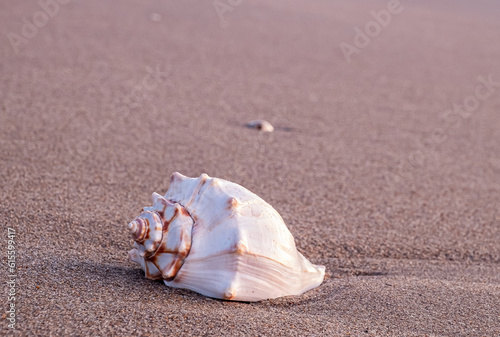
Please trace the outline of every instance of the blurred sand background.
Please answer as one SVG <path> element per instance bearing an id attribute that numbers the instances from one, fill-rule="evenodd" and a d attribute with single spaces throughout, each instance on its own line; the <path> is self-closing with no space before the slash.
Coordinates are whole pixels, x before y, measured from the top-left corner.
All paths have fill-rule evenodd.
<path id="1" fill-rule="evenodd" d="M 500 86 L 483 87 L 478 76 L 500 83 L 500 3 L 493 1 L 401 1 L 402 11 L 347 63 L 339 44 L 354 44 L 355 27 L 363 28 L 373 18 L 369 11 L 387 9 L 388 1 L 238 1 L 220 18 L 211 1 L 111 1 L 89 0 L 61 4 L 57 13 L 14 51 L 7 34 L 22 34 L 24 16 L 29 20 L 42 9 L 36 1 L 0 1 L 0 219 L 3 262 L 7 248 L 7 227 L 15 227 L 17 262 L 16 333 L 7 327 L 8 320 L 0 320 L 0 335 L 137 335 L 422 336 L 500 336 Z M 314 263 L 326 265 L 328 275 L 321 286 L 303 295 L 248 304 L 215 300 L 145 279 L 141 270 L 126 258 L 130 246 L 126 225 L 150 200 L 151 192 L 166 193 L 170 174 L 176 170 L 191 177 L 204 173 L 239 183 L 262 197 L 280 212 L 296 240 L 299 250 Z M 275 133 L 265 134 L 244 127 L 246 121 L 263 117 L 276 127 Z M 446 113 L 454 104 L 473 103 L 477 87 L 481 95 L 491 94 L 470 112 Z M 2 262 L 0 281 L 5 284 L 8 270 Z M 6 291 L 1 300 L 8 309 Z"/>

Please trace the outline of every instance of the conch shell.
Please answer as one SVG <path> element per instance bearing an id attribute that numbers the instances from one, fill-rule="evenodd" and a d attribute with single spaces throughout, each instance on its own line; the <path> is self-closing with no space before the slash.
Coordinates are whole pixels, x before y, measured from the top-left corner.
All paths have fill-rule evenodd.
<path id="1" fill-rule="evenodd" d="M 189 178 L 175 172 L 171 177 L 170 186 L 164 197 L 156 193 L 152 194 L 153 206 L 144 208 L 141 214 L 127 225 L 134 241 L 134 247 L 129 253 L 130 259 L 140 265 L 148 279 L 163 279 L 167 286 L 189 289 L 210 297 L 238 301 L 256 301 L 290 295 L 299 295 L 322 284 L 326 267 L 311 264 L 296 248 L 294 239 L 278 212 L 261 198 L 238 184 L 203 174 L 198 178 Z"/>

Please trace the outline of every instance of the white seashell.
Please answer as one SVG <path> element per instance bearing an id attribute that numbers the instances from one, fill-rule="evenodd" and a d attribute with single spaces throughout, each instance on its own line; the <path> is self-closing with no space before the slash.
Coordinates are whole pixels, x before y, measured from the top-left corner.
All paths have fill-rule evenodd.
<path id="1" fill-rule="evenodd" d="M 274 131 L 274 127 L 268 122 L 264 120 L 254 120 L 247 123 L 246 126 L 250 128 L 254 128 L 260 131 L 265 132 L 272 132 Z"/>
<path id="2" fill-rule="evenodd" d="M 170 187 L 164 197 L 153 192 L 153 207 L 144 208 L 142 214 L 127 225 L 134 241 L 134 248 L 129 253 L 130 259 L 138 263 L 145 272 L 146 277 L 152 279 L 163 279 L 167 286 L 189 289 L 210 297 L 240 301 L 255 301 L 289 295 L 298 295 L 322 284 L 326 267 L 311 264 L 296 248 L 293 237 L 278 212 L 261 198 L 240 185 L 203 174 L 198 178 L 189 178 L 175 172 L 171 178 Z"/>

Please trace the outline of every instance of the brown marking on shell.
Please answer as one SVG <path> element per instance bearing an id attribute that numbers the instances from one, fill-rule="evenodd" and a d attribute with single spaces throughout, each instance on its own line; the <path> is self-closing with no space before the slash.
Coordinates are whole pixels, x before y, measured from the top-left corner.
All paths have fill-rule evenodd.
<path id="1" fill-rule="evenodd" d="M 151 257 L 156 255 L 157 250 L 149 251 L 146 250 L 143 254 L 144 254 L 143 257 L 146 260 L 150 260 Z"/>
<path id="2" fill-rule="evenodd" d="M 184 277 L 184 275 L 181 271 L 181 273 L 177 273 L 174 277 L 167 279 L 164 278 L 165 281 L 170 281 L 168 282 L 173 281 L 175 283 L 181 283 Z"/>
<path id="3" fill-rule="evenodd" d="M 151 256 L 149 259 L 154 263 L 153 261 L 157 261 L 156 260 L 158 256 L 164 253 L 172 254 L 176 255 L 178 252 L 174 250 L 170 250 L 165 247 L 163 244 L 156 250 L 155 255 Z"/>
<path id="4" fill-rule="evenodd" d="M 186 258 L 189 254 L 191 250 L 191 238 L 190 233 L 183 231 L 182 234 L 183 240 L 186 244 L 186 250 L 184 251 L 178 252 L 177 257 L 173 271 L 174 275 L 171 280 L 166 281 L 170 281 L 174 279 L 177 275 L 182 266 L 183 265 Z"/>
<path id="5" fill-rule="evenodd" d="M 176 204 L 175 202 L 174 207 L 175 208 L 172 216 L 170 219 L 164 219 L 169 222 L 170 222 L 174 220 L 178 215 L 181 211 L 182 206 L 180 206 L 177 202 Z"/>
<path id="6" fill-rule="evenodd" d="M 228 209 L 233 209 L 237 208 L 240 204 L 236 198 L 234 197 L 230 197 L 228 200 L 227 210 Z"/>
<path id="7" fill-rule="evenodd" d="M 137 225 L 137 230 L 133 233 L 131 233 L 132 239 L 138 243 L 142 243 L 146 241 L 149 236 L 150 231 L 149 222 L 147 219 L 141 218 L 137 218 L 133 220 Z"/>
<path id="8" fill-rule="evenodd" d="M 183 234 L 182 232 L 184 242 L 186 242 L 186 252 L 187 250 L 186 256 L 187 256 L 191 249 L 192 243 L 192 233 L 187 231 L 183 231 Z"/>
<path id="9" fill-rule="evenodd" d="M 171 276 L 173 277 L 163 277 L 163 281 L 164 280 L 169 282 L 174 280 L 176 276 Z"/>
<path id="10" fill-rule="evenodd" d="M 182 231 L 181 236 L 182 240 L 185 244 L 185 250 L 180 251 L 176 250 L 167 249 L 165 242 L 162 242 L 159 248 L 155 251 L 153 255 L 147 257 L 147 260 L 152 262 L 163 275 L 163 272 L 159 265 L 158 260 L 162 254 L 171 254 L 175 256 L 173 263 L 163 269 L 170 272 L 171 276 L 166 277 L 162 276 L 165 281 L 171 281 L 177 276 L 178 272 L 184 263 L 184 261 L 190 252 L 191 246 L 191 237 L 189 231 Z M 179 207 L 178 210 L 184 210 L 184 207 Z"/>
<path id="11" fill-rule="evenodd" d="M 230 288 L 226 290 L 223 296 L 223 299 L 227 300 L 231 300 L 235 295 L 235 290 Z"/>
<path id="12" fill-rule="evenodd" d="M 166 208 L 168 205 L 168 204 L 165 199 L 159 199 L 161 204 L 162 204 L 163 208 L 163 209 L 157 211 L 157 212 L 160 216 L 162 220 L 164 217 L 165 212 Z"/>
<path id="13" fill-rule="evenodd" d="M 192 242 L 192 240 L 191 233 L 187 231 L 183 230 L 181 233 L 181 240 L 185 245 L 185 250 L 184 250 L 177 252 L 177 253 L 182 260 L 183 260 L 187 257 L 191 250 Z"/>
<path id="14" fill-rule="evenodd" d="M 137 237 L 137 235 L 132 234 L 132 239 L 139 244 L 144 248 L 144 250 L 140 249 L 141 253 L 139 254 L 144 258 L 148 258 L 155 254 L 161 244 L 162 238 L 161 236 L 157 242 L 155 237 L 152 247 L 146 248 L 143 244 L 147 241 L 151 239 L 150 234 L 152 230 L 156 233 L 160 233 L 163 237 L 163 224 L 157 213 L 153 211 L 152 215 L 154 220 L 154 225 L 155 225 L 153 229 L 150 228 L 150 223 L 148 218 L 142 217 L 140 216 L 133 220 L 137 223 L 139 223 L 138 228 L 135 233 L 138 233 L 140 228 L 142 237 Z"/>
<path id="15" fill-rule="evenodd" d="M 161 275 L 155 276 L 149 272 L 149 268 L 147 263 L 145 263 L 145 277 L 152 280 L 158 280 L 162 278 Z"/>
<path id="16" fill-rule="evenodd" d="M 179 273 L 179 271 L 183 265 L 187 257 L 191 252 L 192 243 L 191 238 L 191 233 L 187 232 L 188 231 L 183 231 L 181 235 L 182 235 L 182 239 L 184 243 L 185 241 L 186 246 L 186 250 L 178 253 L 176 263 L 173 270 L 175 271 L 174 276 L 169 278 L 164 279 L 167 281 L 182 282 L 182 273 Z"/>
<path id="17" fill-rule="evenodd" d="M 243 242 L 242 241 L 238 241 L 235 246 L 235 248 L 234 252 L 239 255 L 242 255 L 247 253 L 248 252 L 247 248 Z"/>
<path id="18" fill-rule="evenodd" d="M 168 230 L 168 228 L 173 219 L 176 217 L 177 211 L 178 210 L 175 210 L 173 215 L 170 219 L 166 219 L 164 215 L 164 213 L 161 218 L 163 224 L 163 228 L 162 229 L 163 233 L 166 233 Z"/>
<path id="19" fill-rule="evenodd" d="M 190 216 L 190 215 L 188 211 L 183 207 L 179 206 L 180 210 L 180 213 L 183 215 L 191 217 Z"/>
<path id="20" fill-rule="evenodd" d="M 157 231 L 161 231 L 162 227 L 162 223 L 161 218 L 159 218 L 160 222 L 157 222 L 155 225 L 155 230 Z"/>
<path id="21" fill-rule="evenodd" d="M 174 268 L 174 273 L 176 276 L 178 272 L 184 263 L 184 259 L 180 259 L 176 261 Z"/>
<path id="22" fill-rule="evenodd" d="M 199 194 L 200 193 L 202 188 L 205 184 L 207 180 L 209 177 L 208 175 L 204 173 L 199 178 L 199 182 L 194 191 L 191 198 L 186 205 L 184 205 L 182 206 L 188 207 L 195 199 Z"/>
<path id="23" fill-rule="evenodd" d="M 162 231 L 164 235 L 168 230 L 169 224 L 170 226 L 170 221 L 166 220 L 165 221 L 162 217 L 162 220 L 163 224 Z"/>
<path id="24" fill-rule="evenodd" d="M 189 215 L 189 213 L 187 213 L 183 207 L 176 203 L 174 212 L 171 218 L 170 219 L 166 219 L 164 215 L 164 211 L 160 214 L 163 225 L 163 233 L 166 233 L 171 222 L 176 218 L 179 213 Z M 166 203 L 164 209 L 165 210 L 167 206 L 167 204 Z"/>
<path id="25" fill-rule="evenodd" d="M 144 220 L 146 223 L 145 229 L 146 233 L 143 240 L 141 241 L 143 242 L 149 238 L 150 228 L 150 224 L 148 219 L 144 219 Z"/>
<path id="26" fill-rule="evenodd" d="M 177 259 L 174 264 L 172 268 L 171 266 L 172 273 L 173 271 L 173 276 L 162 278 L 166 281 L 173 281 L 177 276 L 179 271 L 184 263 L 184 259 Z"/>
<path id="27" fill-rule="evenodd" d="M 149 258 L 148 260 L 154 264 L 159 271 L 160 271 L 161 275 L 160 279 L 166 279 L 175 277 L 177 270 L 171 277 L 167 277 L 163 276 L 164 270 L 167 271 L 171 270 L 172 266 L 175 262 L 177 260 L 173 260 L 173 262 L 162 269 L 159 264 L 158 258 L 159 259 L 160 258 L 162 254 L 170 254 L 176 256 L 176 252 L 164 249 L 160 250 L 162 251 L 154 255 Z"/>
<path id="28" fill-rule="evenodd" d="M 169 277 L 164 277 L 163 272 L 159 265 L 158 260 L 160 258 L 161 254 L 160 252 L 160 254 L 156 254 L 148 259 L 157 267 L 157 269 L 160 271 L 161 275 L 159 278 L 160 279 L 164 279 L 171 278 Z M 176 255 L 175 252 L 174 252 L 166 250 L 162 253 L 165 254 L 169 254 Z M 164 268 L 167 271 L 171 269 L 173 263 Z M 177 271 L 171 276 L 172 278 L 176 276 Z"/>

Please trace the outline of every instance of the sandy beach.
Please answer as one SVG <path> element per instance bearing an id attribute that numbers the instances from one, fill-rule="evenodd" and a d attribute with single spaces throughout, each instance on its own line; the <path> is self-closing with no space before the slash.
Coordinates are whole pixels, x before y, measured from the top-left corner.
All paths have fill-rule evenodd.
<path id="1" fill-rule="evenodd" d="M 0 7 L 0 217 L 2 259 L 0 281 L 3 285 L 0 335 L 15 336 L 178 336 L 500 336 L 500 20 L 500 3 L 491 0 L 465 1 L 286 1 L 85 1 L 2 1 Z M 192 178 L 204 173 L 241 184 L 271 204 L 282 216 L 295 239 L 298 250 L 313 263 L 327 266 L 324 284 L 300 296 L 247 303 L 216 300 L 146 279 L 140 267 L 127 259 L 131 245 L 126 226 L 150 202 L 151 192 L 166 193 L 171 173 L 177 171 Z M 276 130 L 269 134 L 245 127 L 247 121 L 265 118 Z"/>

